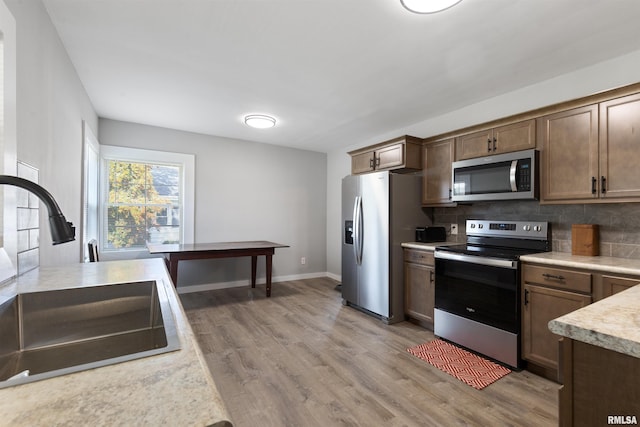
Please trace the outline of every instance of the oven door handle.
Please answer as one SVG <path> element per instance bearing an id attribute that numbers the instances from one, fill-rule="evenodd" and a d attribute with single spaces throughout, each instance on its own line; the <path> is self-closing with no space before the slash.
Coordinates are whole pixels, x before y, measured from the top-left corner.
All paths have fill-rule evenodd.
<path id="1" fill-rule="evenodd" d="M 517 261 L 508 260 L 478 256 L 453 253 L 444 251 L 436 251 L 434 257 L 440 259 L 458 261 L 482 265 L 511 269 L 517 269 Z"/>

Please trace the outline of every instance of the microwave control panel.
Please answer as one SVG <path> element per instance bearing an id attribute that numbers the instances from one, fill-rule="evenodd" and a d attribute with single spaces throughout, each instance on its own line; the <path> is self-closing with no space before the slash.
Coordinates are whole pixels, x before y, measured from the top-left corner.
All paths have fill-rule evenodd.
<path id="1" fill-rule="evenodd" d="M 531 159 L 523 159 L 518 162 L 518 176 L 517 187 L 518 191 L 531 191 L 531 178 L 532 174 L 531 169 Z"/>

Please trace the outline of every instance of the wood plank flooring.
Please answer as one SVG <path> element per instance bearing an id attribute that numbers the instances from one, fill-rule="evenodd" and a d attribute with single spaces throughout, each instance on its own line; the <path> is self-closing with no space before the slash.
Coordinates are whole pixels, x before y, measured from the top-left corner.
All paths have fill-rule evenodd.
<path id="1" fill-rule="evenodd" d="M 181 295 L 181 299 L 213 377 L 236 427 L 294 426 L 299 427 L 330 426 L 557 426 L 557 384 L 525 371 L 511 373 L 483 390 L 478 391 L 408 353 L 406 348 L 434 339 L 433 333 L 408 322 L 386 325 L 375 318 L 343 305 L 340 292 L 333 289 L 337 282 L 326 278 L 274 283 L 271 298 L 266 298 L 264 286 L 227 289 Z"/>

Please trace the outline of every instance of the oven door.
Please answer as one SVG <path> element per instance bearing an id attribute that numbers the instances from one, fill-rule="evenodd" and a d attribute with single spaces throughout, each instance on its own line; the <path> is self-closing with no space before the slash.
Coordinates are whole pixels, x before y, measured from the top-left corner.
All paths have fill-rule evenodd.
<path id="1" fill-rule="evenodd" d="M 471 255 L 460 254 L 437 250 L 435 254 L 435 308 L 465 318 L 506 331 L 516 334 L 520 333 L 519 284 L 519 274 L 518 261 L 515 261 Z"/>

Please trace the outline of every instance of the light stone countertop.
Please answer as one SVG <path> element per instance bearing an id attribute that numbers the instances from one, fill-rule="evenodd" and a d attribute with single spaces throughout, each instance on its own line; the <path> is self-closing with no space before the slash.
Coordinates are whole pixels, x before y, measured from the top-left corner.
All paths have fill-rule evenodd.
<path id="1" fill-rule="evenodd" d="M 549 322 L 549 330 L 559 335 L 635 357 L 640 358 L 640 284 L 613 295 Z"/>
<path id="2" fill-rule="evenodd" d="M 413 242 L 406 242 L 401 244 L 402 247 L 412 249 L 425 250 L 429 250 L 434 251 L 436 247 L 456 244 L 458 243 L 452 242 L 435 242 L 431 243 Z"/>
<path id="3" fill-rule="evenodd" d="M 547 252 L 521 256 L 520 260 L 526 262 L 533 262 L 558 267 L 579 268 L 602 272 L 635 275 L 640 275 L 640 260 L 600 256 L 581 256 L 563 252 Z"/>
<path id="4" fill-rule="evenodd" d="M 0 389 L 0 424 L 15 426 L 44 426 L 113 425 L 230 426 L 228 414 L 220 395 L 210 374 L 174 288 L 169 279 L 163 259 L 148 259 L 77 264 L 36 269 L 1 287 L 0 297 L 16 293 L 132 281 L 160 280 L 165 286 L 175 320 L 181 346 L 180 350 L 16 386 Z"/>

